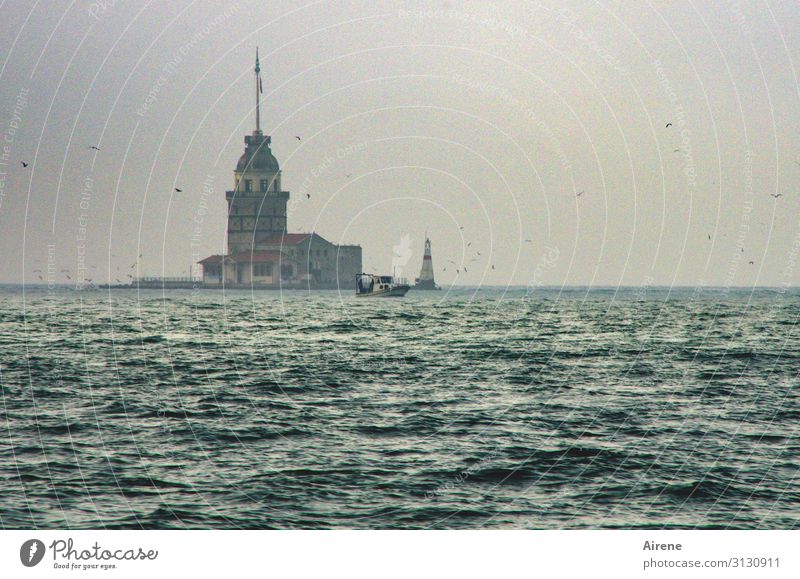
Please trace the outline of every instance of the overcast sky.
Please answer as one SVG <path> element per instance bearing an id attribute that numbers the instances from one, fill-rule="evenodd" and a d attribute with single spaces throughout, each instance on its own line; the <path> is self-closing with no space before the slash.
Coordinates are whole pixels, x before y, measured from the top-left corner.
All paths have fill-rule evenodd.
<path id="1" fill-rule="evenodd" d="M 225 251 L 226 191 L 232 187 L 234 166 L 255 123 L 253 70 L 255 47 L 259 46 L 264 84 L 262 123 L 283 171 L 282 185 L 292 193 L 288 231 L 315 231 L 332 242 L 361 244 L 365 269 L 389 272 L 394 261 L 411 278 L 419 272 L 426 230 L 432 241 L 436 281 L 446 284 L 798 285 L 800 241 L 800 85 L 800 10 L 795 2 L 573 1 L 512 2 L 290 1 L 69 1 L 3 1 L 0 29 L 0 282 L 35 282 L 50 253 L 60 269 L 74 271 L 83 255 L 95 281 L 112 281 L 127 274 L 184 275 L 191 261 Z"/>

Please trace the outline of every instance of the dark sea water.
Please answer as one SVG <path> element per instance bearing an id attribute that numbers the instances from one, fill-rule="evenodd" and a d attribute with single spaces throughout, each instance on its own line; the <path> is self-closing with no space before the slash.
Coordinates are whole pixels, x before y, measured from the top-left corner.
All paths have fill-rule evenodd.
<path id="1" fill-rule="evenodd" d="M 0 528 L 438 528 L 750 528 L 791 529 L 800 526 L 799 432 L 800 296 L 796 291 L 580 290 L 413 292 L 398 300 L 360 300 L 338 292 L 94 291 L 0 289 Z"/>

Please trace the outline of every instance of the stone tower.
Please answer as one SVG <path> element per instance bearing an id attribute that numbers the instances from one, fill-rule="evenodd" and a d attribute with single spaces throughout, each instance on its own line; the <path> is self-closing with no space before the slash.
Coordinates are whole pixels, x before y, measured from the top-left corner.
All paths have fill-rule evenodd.
<path id="1" fill-rule="evenodd" d="M 256 127 L 252 134 L 245 136 L 245 149 L 236 166 L 234 190 L 225 192 L 228 205 L 228 226 L 227 230 L 228 252 L 232 256 L 238 253 L 252 251 L 260 240 L 286 233 L 287 223 L 287 203 L 290 195 L 288 191 L 281 191 L 281 173 L 278 162 L 270 150 L 271 138 L 262 134 L 260 127 L 260 97 L 262 90 L 259 61 L 257 50 L 255 67 L 256 95 Z"/>
<path id="2" fill-rule="evenodd" d="M 430 239 L 426 236 L 424 249 L 423 262 L 419 278 L 416 280 L 416 284 L 412 289 L 425 290 L 436 290 L 441 289 L 435 284 L 432 260 Z"/>

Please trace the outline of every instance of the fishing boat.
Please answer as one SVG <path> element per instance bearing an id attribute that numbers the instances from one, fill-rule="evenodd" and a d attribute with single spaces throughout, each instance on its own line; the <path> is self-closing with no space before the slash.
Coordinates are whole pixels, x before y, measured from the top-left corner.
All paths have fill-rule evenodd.
<path id="1" fill-rule="evenodd" d="M 409 285 L 400 279 L 396 279 L 392 276 L 362 273 L 356 275 L 356 297 L 403 297 L 409 290 Z"/>

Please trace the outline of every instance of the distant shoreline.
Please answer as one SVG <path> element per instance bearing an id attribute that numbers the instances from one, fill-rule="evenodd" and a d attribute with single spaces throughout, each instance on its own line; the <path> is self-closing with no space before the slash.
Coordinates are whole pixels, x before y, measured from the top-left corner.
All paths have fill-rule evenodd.
<path id="1" fill-rule="evenodd" d="M 770 286 L 766 285 L 744 286 L 640 285 L 623 285 L 615 286 L 599 285 L 595 286 L 581 285 L 541 285 L 530 291 L 553 291 L 574 290 L 588 291 L 633 290 L 663 291 L 674 290 L 683 290 L 717 292 L 757 290 L 772 290 L 782 292 L 796 290 L 800 290 L 800 286 Z M 96 290 L 140 290 L 144 289 L 171 290 L 219 290 L 310 291 L 332 291 L 351 288 L 349 286 L 331 287 L 286 286 L 228 285 L 223 286 L 199 284 L 173 285 L 161 285 L 149 283 L 145 285 L 105 285 L 97 286 Z M 444 285 L 442 291 L 453 290 L 529 290 L 528 286 L 522 285 L 456 285 L 448 286 Z M 42 289 L 77 290 L 74 284 L 51 284 L 0 283 L 0 289 Z M 79 291 L 96 291 L 84 289 Z M 413 290 L 417 292 L 428 290 Z"/>

